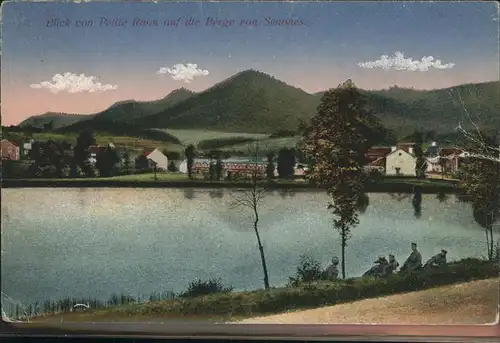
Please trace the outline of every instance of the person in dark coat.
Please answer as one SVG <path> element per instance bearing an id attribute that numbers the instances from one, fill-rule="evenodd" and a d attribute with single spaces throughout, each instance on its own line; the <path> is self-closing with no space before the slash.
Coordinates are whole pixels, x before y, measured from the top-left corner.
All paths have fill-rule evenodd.
<path id="1" fill-rule="evenodd" d="M 400 270 L 402 272 L 411 272 L 421 267 L 422 267 L 422 257 L 420 253 L 417 248 L 417 244 L 412 242 L 411 246 L 412 252 L 408 258 L 406 260 Z"/>
<path id="2" fill-rule="evenodd" d="M 389 254 L 389 260 L 387 265 L 385 269 L 385 274 L 388 275 L 389 275 L 395 272 L 399 266 L 399 264 L 396 260 L 393 254 Z"/>
<path id="3" fill-rule="evenodd" d="M 447 251 L 443 249 L 441 252 L 435 255 L 425 263 L 424 267 L 432 267 L 437 268 L 446 265 L 447 261 L 446 259 L 447 253 Z"/>

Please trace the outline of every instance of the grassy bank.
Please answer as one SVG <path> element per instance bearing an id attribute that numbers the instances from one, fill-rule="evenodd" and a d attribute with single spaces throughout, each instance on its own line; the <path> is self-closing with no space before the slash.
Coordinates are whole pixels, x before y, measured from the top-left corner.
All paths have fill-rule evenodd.
<path id="1" fill-rule="evenodd" d="M 156 181 L 153 174 L 148 174 L 128 175 L 105 178 L 76 178 L 54 179 L 6 179 L 2 180 L 2 187 L 7 188 L 52 187 L 106 187 L 153 188 L 184 188 L 188 187 L 199 188 L 249 188 L 253 186 L 247 181 L 212 181 L 200 179 L 188 179 L 186 175 L 177 173 L 158 173 Z M 411 178 L 385 178 L 377 182 L 370 182 L 367 186 L 367 192 L 410 193 L 414 192 L 414 187 L 419 187 L 423 193 L 460 193 L 460 189 L 455 181 L 429 179 L 423 180 Z M 267 189 L 319 189 L 314 185 L 309 183 L 304 180 L 277 180 L 273 181 L 263 181 L 258 184 Z"/>
<path id="2" fill-rule="evenodd" d="M 498 264 L 474 259 L 468 259 L 452 263 L 442 270 L 422 271 L 412 275 L 405 276 L 396 274 L 386 278 L 378 279 L 369 277 L 365 278 L 356 278 L 331 282 L 326 281 L 303 284 L 297 287 L 275 288 L 268 291 L 261 290 L 249 292 L 235 292 L 214 294 L 190 298 L 177 298 L 170 300 L 141 303 L 131 303 L 98 310 L 79 313 L 74 313 L 70 320 L 83 321 L 114 320 L 149 317 L 176 318 L 214 318 L 228 320 L 307 309 L 355 301 L 366 298 L 371 298 L 426 289 L 451 284 L 495 277 L 499 275 L 500 270 Z"/>

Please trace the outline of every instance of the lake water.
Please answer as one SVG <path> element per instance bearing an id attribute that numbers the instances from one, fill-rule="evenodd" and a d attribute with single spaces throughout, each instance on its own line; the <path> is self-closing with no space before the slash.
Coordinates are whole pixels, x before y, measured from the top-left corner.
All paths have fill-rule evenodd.
<path id="1" fill-rule="evenodd" d="M 113 293 L 125 293 L 135 296 L 171 290 L 177 292 L 184 290 L 190 281 L 218 277 L 236 289 L 255 289 L 263 286 L 260 259 L 249 209 L 230 209 L 236 190 L 171 189 L 2 189 L 1 214 L 2 232 L 1 287 L 3 292 L 13 299 L 28 303 L 65 297 L 92 297 L 105 300 Z M 453 195 L 441 203 L 434 195 L 423 195 L 421 217 L 415 217 L 410 197 L 399 197 L 388 194 L 369 194 L 370 204 L 354 230 L 347 251 L 347 276 L 358 276 L 370 267 L 378 255 L 393 253 L 401 264 L 408 255 L 411 242 L 416 241 L 425 261 L 444 247 L 448 250 L 449 259 L 485 256 L 484 231 L 474 222 L 470 205 L 457 201 Z M 267 259 L 271 285 L 282 286 L 294 272 L 301 254 L 307 253 L 324 263 L 340 253 L 339 234 L 332 229 L 331 218 L 326 208 L 328 199 L 322 191 L 300 191 L 290 194 L 270 193 L 263 199 L 260 209 L 260 231 Z"/>

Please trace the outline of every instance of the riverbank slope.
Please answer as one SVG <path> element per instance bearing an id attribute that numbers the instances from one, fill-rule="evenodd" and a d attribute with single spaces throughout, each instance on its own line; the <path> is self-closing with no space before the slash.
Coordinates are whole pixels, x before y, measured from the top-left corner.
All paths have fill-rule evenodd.
<path id="1" fill-rule="evenodd" d="M 350 303 L 309 310 L 245 319 L 235 323 L 241 324 L 393 324 L 414 325 L 447 324 L 462 325 L 489 324 L 495 322 L 500 298 L 499 277 L 475 281 L 434 288 L 426 290 L 371 299 L 366 299 Z"/>
<path id="2" fill-rule="evenodd" d="M 498 278 L 500 269 L 497 263 L 473 259 L 466 259 L 448 264 L 444 269 L 423 270 L 417 273 L 409 275 L 394 274 L 386 278 L 363 277 L 336 281 L 320 281 L 302 284 L 296 287 L 272 288 L 268 290 L 259 290 L 247 292 L 233 292 L 209 294 L 201 296 L 142 303 L 133 303 L 88 311 L 80 313 L 69 313 L 49 314 L 33 319 L 37 321 L 50 321 L 63 319 L 67 321 L 129 321 L 159 318 L 163 320 L 208 320 L 224 322 L 269 315 L 281 314 L 291 311 L 319 309 L 329 306 L 356 302 L 364 299 L 386 297 L 393 295 L 430 289 L 442 286 L 487 279 Z M 436 293 L 430 297 L 436 302 L 446 302 L 447 296 L 455 297 L 457 302 L 462 301 L 456 296 L 462 294 L 458 291 L 452 294 Z M 491 297 L 491 301 L 495 302 L 495 297 Z"/>

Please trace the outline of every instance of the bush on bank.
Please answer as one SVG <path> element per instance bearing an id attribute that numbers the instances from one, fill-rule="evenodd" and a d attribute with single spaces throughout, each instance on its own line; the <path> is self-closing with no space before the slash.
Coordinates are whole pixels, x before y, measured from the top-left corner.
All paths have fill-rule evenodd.
<path id="1" fill-rule="evenodd" d="M 292 310 L 312 308 L 359 300 L 365 298 L 375 297 L 420 290 L 456 283 L 488 278 L 498 276 L 500 270 L 497 263 L 474 259 L 467 259 L 452 263 L 442 269 L 423 271 L 409 275 L 394 274 L 386 278 L 376 278 L 368 277 L 334 281 L 319 281 L 301 284 L 295 287 L 281 288 L 274 288 L 268 291 L 263 290 L 247 292 L 220 293 L 188 298 L 177 298 L 172 300 L 142 304 L 131 304 L 109 309 L 116 314 L 131 315 L 198 316 L 234 317 L 278 313 Z"/>

